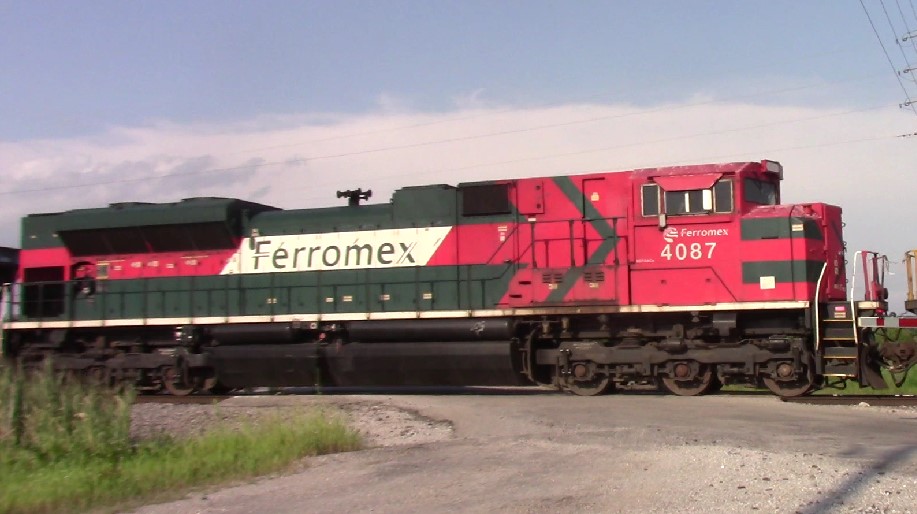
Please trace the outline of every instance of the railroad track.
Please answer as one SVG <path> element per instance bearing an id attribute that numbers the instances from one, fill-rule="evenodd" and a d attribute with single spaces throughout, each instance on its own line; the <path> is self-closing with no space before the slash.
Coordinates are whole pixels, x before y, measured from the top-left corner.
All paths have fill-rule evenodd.
<path id="1" fill-rule="evenodd" d="M 148 403 L 183 404 L 213 404 L 218 403 L 232 396 L 206 395 L 174 396 L 170 395 L 138 395 L 135 399 L 135 403 L 139 404 Z"/>
<path id="2" fill-rule="evenodd" d="M 908 407 L 917 407 L 917 395 L 816 395 L 814 396 L 790 397 L 779 398 L 782 402 L 821 405 L 857 405 L 864 403 L 871 406 Z M 221 402 L 235 395 L 214 395 L 198 394 L 186 396 L 176 396 L 161 394 L 155 395 L 138 395 L 134 403 L 196 404 L 213 404 Z M 532 394 L 528 391 L 512 391 L 508 392 L 500 390 L 497 394 Z M 462 394 L 495 394 L 487 390 L 479 391 L 463 391 Z M 355 391 L 351 391 L 345 388 L 340 388 L 339 393 L 356 392 L 366 392 L 361 389 Z M 756 396 L 759 394 L 733 393 L 725 393 L 737 396 Z M 309 394 L 309 392 L 293 390 L 285 394 Z M 248 396 L 259 396 L 264 395 L 257 393 L 244 393 Z M 405 390 L 398 390 L 394 394 L 404 394 Z M 553 391 L 537 390 L 549 395 Z M 447 392 L 458 393 L 451 389 Z M 419 392 L 430 392 L 425 389 Z M 390 390 L 382 391 L 391 394 Z M 442 395 L 443 391 L 436 390 Z"/>
<path id="3" fill-rule="evenodd" d="M 782 402 L 793 403 L 798 403 L 820 405 L 857 405 L 864 403 L 870 406 L 916 407 L 917 407 L 917 395 L 817 395 L 813 396 L 808 396 L 785 398 L 781 398 Z"/>

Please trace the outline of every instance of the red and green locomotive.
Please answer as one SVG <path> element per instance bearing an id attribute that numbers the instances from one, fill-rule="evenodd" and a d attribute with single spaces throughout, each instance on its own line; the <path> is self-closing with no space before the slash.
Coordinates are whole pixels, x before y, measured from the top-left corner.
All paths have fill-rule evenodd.
<path id="1" fill-rule="evenodd" d="M 348 206 L 289 210 L 233 199 L 197 198 L 166 204 L 129 203 L 24 218 L 18 279 L 4 290 L 3 354 L 29 364 L 53 355 L 55 366 L 110 382 L 127 382 L 147 391 L 164 389 L 174 394 L 252 386 L 550 384 L 583 395 L 600 394 L 619 384 L 657 383 L 676 394 L 702 394 L 724 383 L 762 384 L 781 396 L 803 394 L 827 380 L 854 379 L 877 387 L 885 384 L 878 372 L 879 355 L 855 323 L 858 317 L 884 311 L 881 276 L 866 265 L 864 300 L 849 301 L 840 207 L 820 203 L 780 205 L 781 165 L 762 161 L 401 188 L 384 204 L 362 204 L 369 192 L 345 190 Z M 866 253 L 868 265 L 876 266 L 876 255 Z"/>

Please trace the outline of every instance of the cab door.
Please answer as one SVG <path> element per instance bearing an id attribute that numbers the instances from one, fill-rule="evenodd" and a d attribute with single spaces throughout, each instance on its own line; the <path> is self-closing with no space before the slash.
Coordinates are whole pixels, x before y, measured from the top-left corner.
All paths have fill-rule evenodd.
<path id="1" fill-rule="evenodd" d="M 621 230 L 625 225 L 626 195 L 614 194 L 607 177 L 583 178 L 581 203 L 579 207 L 581 218 L 575 222 L 581 226 L 577 232 L 582 236 L 574 239 L 572 274 L 576 275 L 576 280 L 567 298 L 572 301 L 611 303 L 619 303 L 619 268 L 626 264 L 625 239 L 621 237 Z"/>

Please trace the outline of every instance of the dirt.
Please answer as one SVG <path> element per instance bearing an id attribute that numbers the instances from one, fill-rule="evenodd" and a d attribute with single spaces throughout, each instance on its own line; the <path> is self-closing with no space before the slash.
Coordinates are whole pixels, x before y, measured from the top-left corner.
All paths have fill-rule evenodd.
<path id="1" fill-rule="evenodd" d="M 914 409 L 784 404 L 773 397 L 720 395 L 692 398 L 651 395 L 614 395 L 597 399 L 523 391 L 496 391 L 478 394 L 346 395 L 233 398 L 219 405 L 218 415 L 250 420 L 269 410 L 336 409 L 367 437 L 369 450 L 309 458 L 293 473 L 190 494 L 183 500 L 141 508 L 143 514 L 206 513 L 470 512 L 553 513 L 571 512 L 726 513 L 740 512 L 819 513 L 917 513 L 917 413 Z M 138 416 L 154 413 L 154 421 L 139 421 L 138 426 L 187 430 L 187 424 L 210 423 L 213 407 L 180 405 L 157 408 L 139 407 Z"/>
<path id="2" fill-rule="evenodd" d="M 183 437 L 199 434 L 218 426 L 238 426 L 255 422 L 268 416 L 281 416 L 298 414 L 310 409 L 322 409 L 331 414 L 343 416 L 350 427 L 358 431 L 362 436 L 366 447 L 385 447 L 398 445 L 419 444 L 445 440 L 453 436 L 452 424 L 447 421 L 439 421 L 424 417 L 417 412 L 388 405 L 362 401 L 330 403 L 319 398 L 305 402 L 301 399 L 286 401 L 281 397 L 273 398 L 266 406 L 263 397 L 235 397 L 210 405 L 183 403 L 147 403 L 135 405 L 132 412 L 131 436 L 136 440 L 160 436 Z"/>

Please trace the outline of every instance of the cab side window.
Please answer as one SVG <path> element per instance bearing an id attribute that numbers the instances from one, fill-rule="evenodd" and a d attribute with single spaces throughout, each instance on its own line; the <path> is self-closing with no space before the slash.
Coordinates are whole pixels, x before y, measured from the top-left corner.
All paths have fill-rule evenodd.
<path id="1" fill-rule="evenodd" d="M 694 215 L 716 213 L 731 213 L 734 209 L 734 193 L 733 180 L 729 179 L 718 180 L 710 189 L 704 189 L 673 191 L 663 191 L 658 184 L 645 184 L 641 186 L 642 215 L 645 217 L 656 216 L 663 212 L 668 215 Z"/>
<path id="2" fill-rule="evenodd" d="M 733 180 L 720 180 L 713 186 L 714 213 L 729 213 L 733 211 Z"/>
<path id="3" fill-rule="evenodd" d="M 710 210 L 710 208 L 704 204 L 704 192 L 709 190 L 692 190 L 688 191 L 665 191 L 665 206 L 666 214 L 673 215 L 696 214 L 701 214 Z"/>
<path id="4" fill-rule="evenodd" d="M 660 189 L 658 185 L 654 184 L 646 184 L 641 187 L 642 199 L 642 216 L 657 216 L 660 212 Z"/>

